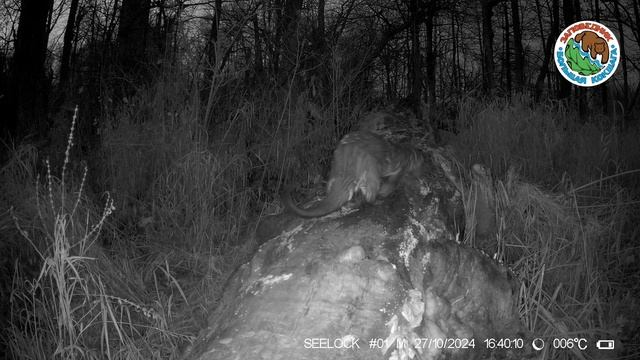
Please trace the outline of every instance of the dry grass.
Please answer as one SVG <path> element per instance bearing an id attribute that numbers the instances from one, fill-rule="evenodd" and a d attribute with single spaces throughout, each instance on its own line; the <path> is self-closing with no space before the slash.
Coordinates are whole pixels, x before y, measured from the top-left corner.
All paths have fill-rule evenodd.
<path id="1" fill-rule="evenodd" d="M 566 338 L 584 337 L 589 339 L 612 338 L 627 345 L 623 354 L 632 358 L 640 355 L 640 349 L 633 346 L 640 327 L 640 318 L 637 314 L 638 300 L 633 300 L 640 291 L 636 281 L 640 271 L 636 264 L 638 253 L 637 221 L 640 208 L 639 169 L 640 150 L 632 143 L 638 138 L 639 128 L 633 128 L 621 133 L 612 122 L 580 125 L 560 105 L 533 106 L 518 98 L 514 102 L 496 101 L 488 104 L 472 101 L 461 104 L 462 112 L 460 118 L 466 129 L 457 138 L 456 148 L 465 168 L 476 162 L 489 164 L 494 174 L 501 174 L 494 179 L 498 226 L 497 241 L 486 249 L 511 267 L 520 280 L 520 309 L 523 322 L 532 333 L 545 338 L 561 337 Z M 574 349 L 570 351 L 548 350 L 544 358 L 599 358 L 592 350 L 585 352 Z M 525 175 L 516 174 L 516 167 Z"/>
<path id="2" fill-rule="evenodd" d="M 2 187 L 20 189 L 17 193 L 4 192 L 2 226 L 13 231 L 6 249 L 17 253 L 13 278 L 2 279 L 13 295 L 4 341 L 12 358 L 87 358 L 132 359 L 175 358 L 179 351 L 206 323 L 206 311 L 214 306 L 230 273 L 254 251 L 255 242 L 238 242 L 262 213 L 268 212 L 283 181 L 306 185 L 317 181 L 327 168 L 331 147 L 356 119 L 359 111 L 339 96 L 325 106 L 311 104 L 306 93 L 265 87 L 248 93 L 242 89 L 233 74 L 213 74 L 214 84 L 203 103 L 188 76 L 167 75 L 118 107 L 99 127 L 102 144 L 96 175 L 72 161 L 73 123 L 58 179 L 48 164 L 42 177 L 37 176 L 38 155 L 33 148 L 20 148 L 2 171 Z M 113 189 L 106 197 L 93 195 L 86 185 L 86 179 L 93 176 L 98 189 Z M 30 247 L 22 246 L 28 238 Z M 4 264 L 9 270 L 14 264 Z"/>
<path id="3" fill-rule="evenodd" d="M 138 273 L 143 277 L 147 274 L 130 260 L 120 265 L 101 245 L 106 233 L 115 231 L 109 224 L 109 216 L 116 210 L 113 201 L 107 194 L 102 208 L 97 208 L 85 196 L 86 171 L 75 185 L 70 184 L 67 172 L 73 138 L 70 134 L 65 159 L 60 171 L 61 176 L 56 178 L 50 164 L 46 161 L 46 173 L 41 181 L 35 170 L 35 157 L 27 151 L 16 152 L 12 162 L 2 168 L 3 186 L 12 187 L 22 180 L 27 184 L 24 198 L 2 199 L 14 202 L 10 212 L 15 231 L 6 235 L 9 241 L 8 250 L 14 252 L 16 261 L 12 279 L 2 279 L 5 286 L 9 282 L 11 296 L 3 339 L 11 358 L 52 359 L 120 358 L 133 359 L 164 358 L 175 351 L 177 344 L 184 340 L 184 336 L 170 331 L 173 299 L 165 296 L 164 285 L 156 285 L 155 293 L 136 283 Z M 180 289 L 168 268 L 162 273 L 157 266 L 151 266 L 149 271 L 158 284 L 164 282 Z M 154 345 L 161 344 L 162 351 L 158 351 Z"/>

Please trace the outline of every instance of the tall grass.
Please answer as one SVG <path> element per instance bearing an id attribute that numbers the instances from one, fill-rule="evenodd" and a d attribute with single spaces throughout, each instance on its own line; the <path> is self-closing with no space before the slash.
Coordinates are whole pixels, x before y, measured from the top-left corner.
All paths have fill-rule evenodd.
<path id="1" fill-rule="evenodd" d="M 16 148 L 12 160 L 1 169 L 3 215 L 0 227 L 10 240 L 2 243 L 15 262 L 2 264 L 15 277 L 2 282 L 12 285 L 12 308 L 3 315 L 10 325 L 3 338 L 14 358 L 171 358 L 205 323 L 207 312 L 215 304 L 231 271 L 248 259 L 257 245 L 249 235 L 258 218 L 279 209 L 275 197 L 284 181 L 304 188 L 318 184 L 327 172 L 335 142 L 357 122 L 367 99 L 349 89 L 350 75 L 339 71 L 340 64 L 334 64 L 331 79 L 332 96 L 324 103 L 293 78 L 285 89 L 263 84 L 248 90 L 234 74 L 212 74 L 216 79 L 203 95 L 198 81 L 182 73 L 169 73 L 108 113 L 100 128 L 102 145 L 97 175 L 74 170 L 71 136 L 58 179 L 52 163 L 38 178 L 36 149 L 27 147 Z M 626 289 L 637 292 L 638 286 L 629 280 L 638 274 L 633 251 L 638 245 L 633 222 L 638 214 L 638 129 L 622 132 L 607 119 L 581 121 L 559 103 L 534 104 L 524 99 L 483 101 L 468 99 L 459 104 L 458 127 L 460 131 L 453 144 L 464 168 L 479 161 L 492 169 L 499 231 L 489 250 L 512 267 L 521 280 L 520 299 L 522 318 L 530 331 L 549 336 L 591 335 L 616 336 L 631 323 L 621 324 L 616 316 L 629 313 L 634 303 Z M 111 188 L 110 196 L 95 196 L 84 184 L 94 175 L 101 191 Z M 550 358 L 570 355 L 548 354 Z"/>
<path id="2" fill-rule="evenodd" d="M 113 259 L 101 245 L 107 233 L 115 230 L 107 223 L 115 207 L 112 198 L 107 194 L 102 208 L 96 208 L 91 200 L 85 196 L 86 167 L 76 182 L 70 181 L 69 168 L 74 126 L 77 120 L 74 114 L 60 177 L 55 177 L 51 164 L 47 160 L 43 179 L 37 175 L 35 157 L 26 152 L 16 152 L 12 161 L 2 169 L 2 186 L 8 188 L 16 187 L 18 181 L 24 181 L 23 198 L 2 199 L 12 201 L 11 215 L 16 231 L 7 235 L 8 249 L 16 253 L 6 322 L 8 326 L 3 333 L 3 341 L 11 358 L 56 359 L 126 358 L 131 359 L 164 358 L 174 350 L 181 336 L 169 330 L 172 300 L 161 295 L 160 286 L 156 286 L 156 298 L 142 287 L 135 286 L 136 274 L 145 274 L 128 262 L 121 266 L 117 258 Z M 164 273 L 151 269 L 157 281 L 172 282 L 169 267 Z M 161 352 L 153 346 L 162 343 Z M 174 281 L 173 286 L 180 289 Z"/>
<path id="3" fill-rule="evenodd" d="M 181 331 L 192 336 L 205 324 L 206 310 L 215 306 L 227 277 L 240 264 L 248 259 L 257 244 L 249 236 L 261 216 L 278 211 L 278 202 L 274 201 L 284 181 L 304 187 L 318 185 L 327 172 L 334 143 L 357 121 L 361 108 L 344 99 L 324 104 L 311 101 L 309 92 L 302 90 L 293 75 L 290 87 L 284 88 L 263 84 L 249 90 L 232 74 L 214 73 L 210 87 L 194 91 L 200 85 L 183 74 L 167 74 L 153 86 L 139 91 L 137 96 L 116 110 L 101 130 L 105 166 L 101 175 L 102 187 L 112 189 L 115 202 L 122 205 L 113 218 L 114 227 L 124 234 L 111 239 L 111 247 L 121 249 L 121 266 L 136 258 L 135 264 L 152 267 L 166 266 L 185 292 L 173 298 L 173 309 L 176 323 L 185 324 Z M 145 285 L 153 280 L 147 278 L 139 281 Z"/>
<path id="4" fill-rule="evenodd" d="M 465 164 L 477 162 L 489 165 L 497 174 L 504 175 L 509 167 L 516 166 L 523 175 L 535 182 L 553 186 L 557 184 L 564 176 L 569 175 L 575 185 L 584 184 L 598 178 L 632 169 L 640 169 L 640 144 L 637 140 L 640 131 L 637 126 L 623 130 L 617 126 L 620 122 L 612 117 L 603 116 L 599 114 L 587 119 L 579 119 L 576 112 L 566 108 L 563 103 L 550 101 L 538 105 L 525 96 L 517 96 L 511 99 L 478 100 L 471 98 L 461 101 L 458 106 L 457 127 L 460 131 L 454 142 Z M 622 178 L 621 181 L 635 178 Z"/>
<path id="5" fill-rule="evenodd" d="M 640 286 L 634 281 L 640 273 L 634 264 L 638 248 L 637 221 L 640 208 L 640 151 L 637 140 L 640 135 L 640 129 L 636 127 L 620 131 L 613 118 L 579 119 L 560 104 L 535 105 L 521 97 L 511 101 L 499 100 L 483 102 L 470 99 L 460 104 L 459 122 L 462 130 L 453 144 L 466 168 L 476 162 L 488 164 L 496 176 L 494 184 L 494 196 L 497 200 L 496 213 L 499 226 L 496 241 L 485 243 L 485 249 L 512 267 L 520 280 L 521 317 L 529 330 L 544 337 L 585 337 L 589 339 L 614 338 L 619 344 L 633 342 L 633 334 L 640 330 L 640 324 L 633 308 L 637 301 L 629 302 L 629 293 L 638 293 Z M 549 350 L 544 355 L 548 358 L 599 358 L 592 351 L 584 352 L 574 349 L 570 351 Z M 638 347 L 627 346 L 625 354 L 632 357 L 640 354 Z"/>

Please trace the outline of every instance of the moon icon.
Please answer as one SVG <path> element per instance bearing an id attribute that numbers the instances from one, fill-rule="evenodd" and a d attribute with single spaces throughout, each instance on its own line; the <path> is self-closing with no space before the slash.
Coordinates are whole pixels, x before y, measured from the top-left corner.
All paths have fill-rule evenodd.
<path id="1" fill-rule="evenodd" d="M 543 339 L 539 338 L 535 338 L 532 342 L 532 346 L 534 350 L 539 351 L 543 349 L 545 344 Z"/>

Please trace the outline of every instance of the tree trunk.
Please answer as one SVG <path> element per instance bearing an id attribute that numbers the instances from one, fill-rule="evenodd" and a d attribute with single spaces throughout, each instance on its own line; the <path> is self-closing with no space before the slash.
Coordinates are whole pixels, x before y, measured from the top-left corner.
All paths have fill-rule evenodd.
<path id="1" fill-rule="evenodd" d="M 493 51 L 493 39 L 494 35 L 492 25 L 493 7 L 496 5 L 497 1 L 493 0 L 480 0 L 481 7 L 482 23 L 482 50 L 483 86 L 484 91 L 488 94 L 493 90 L 494 84 L 493 78 L 494 74 Z"/>
<path id="2" fill-rule="evenodd" d="M 215 12 L 212 21 L 207 50 L 207 55 L 209 66 L 212 68 L 216 66 L 216 61 L 218 60 L 216 56 L 218 37 L 218 33 L 221 14 L 222 8 L 222 0 L 215 0 Z"/>
<path id="3" fill-rule="evenodd" d="M 324 51 L 326 42 L 325 35 L 326 31 L 325 16 L 325 12 L 326 0 L 318 0 L 317 23 L 316 38 L 317 44 L 316 49 L 322 52 Z"/>
<path id="4" fill-rule="evenodd" d="M 506 89 L 508 94 L 511 94 L 512 87 L 511 66 L 511 53 L 509 17 L 508 11 L 508 7 L 505 3 L 503 10 L 504 20 L 504 43 L 503 66 L 503 72 L 506 78 Z"/>
<path id="5" fill-rule="evenodd" d="M 598 87 L 600 92 L 601 109 L 603 114 L 609 114 L 608 99 L 608 86 L 606 82 L 599 85 Z M 599 0 L 594 0 L 593 7 L 594 21 L 599 22 L 600 20 L 600 9 Z"/>
<path id="6" fill-rule="evenodd" d="M 452 59 L 452 65 L 453 63 L 452 72 L 453 88 L 455 93 L 458 93 L 461 89 L 460 90 L 459 67 L 458 54 L 457 47 L 458 49 L 457 42 L 456 19 L 455 15 L 456 13 L 456 9 L 451 10 L 451 30 L 450 28 L 452 39 L 451 43 Z M 428 84 L 428 88 L 431 87 L 430 83 L 431 81 L 429 77 L 429 68 L 427 68 Z M 431 95 L 427 96 L 428 101 L 431 101 Z M 427 58 L 427 64 L 429 61 Z"/>
<path id="7" fill-rule="evenodd" d="M 282 8 L 281 4 L 283 0 L 267 0 L 267 21 L 270 28 L 275 30 L 272 35 L 269 42 L 268 40 L 271 63 L 271 70 L 274 78 L 278 77 L 280 70 L 280 60 L 281 48 L 280 43 L 282 36 L 282 28 L 281 24 L 282 20 Z"/>
<path id="8" fill-rule="evenodd" d="M 147 35 L 149 31 L 150 0 L 123 0 L 120 15 L 120 21 L 118 35 L 118 53 L 119 63 L 125 73 L 135 76 L 140 76 L 146 62 L 145 56 L 146 52 Z"/>
<path id="9" fill-rule="evenodd" d="M 623 25 L 619 8 L 618 2 L 614 0 L 614 14 L 616 18 L 618 27 L 620 54 L 620 60 L 622 68 L 623 74 L 623 103 L 625 107 L 625 111 L 627 110 L 629 95 L 628 75 L 627 66 L 625 47 L 624 25 Z"/>
<path id="10" fill-rule="evenodd" d="M 107 28 L 104 32 L 104 37 L 102 40 L 106 43 L 111 44 L 115 31 L 117 23 L 117 16 L 119 5 L 119 0 L 115 0 L 113 3 L 107 24 Z M 99 11 L 95 5 L 92 11 L 92 18 L 91 22 L 92 24 L 91 28 L 95 30 L 95 25 L 97 16 L 97 12 Z M 104 59 L 107 56 L 103 56 Z"/>
<path id="11" fill-rule="evenodd" d="M 573 0 L 563 0 L 563 12 L 564 26 L 566 27 L 570 25 L 576 21 L 575 10 Z M 564 77 L 560 76 L 558 78 L 559 84 L 559 88 L 558 99 L 565 99 L 570 96 L 571 92 L 572 85 Z M 556 33 L 559 34 L 559 31 Z"/>
<path id="12" fill-rule="evenodd" d="M 549 64 L 552 54 L 554 46 L 553 46 L 556 39 L 559 34 L 559 0 L 552 0 L 551 29 L 545 44 L 543 41 L 544 51 L 544 56 L 536 82 L 535 89 L 535 98 L 536 100 L 540 98 L 544 85 L 545 79 L 549 72 Z"/>
<path id="13" fill-rule="evenodd" d="M 639 7 L 638 0 L 633 0 L 633 10 L 635 21 L 635 28 L 632 27 L 631 30 L 635 32 L 635 37 L 637 40 L 640 39 L 640 11 Z"/>
<path id="14" fill-rule="evenodd" d="M 429 0 L 426 10 L 425 18 L 426 34 L 426 42 L 425 46 L 426 50 L 426 70 L 427 94 L 426 98 L 429 110 L 433 109 L 435 104 L 436 90 L 436 56 L 434 52 L 434 28 L 435 26 L 434 21 L 437 9 L 435 5 L 435 0 Z M 455 40 L 452 47 L 456 46 Z"/>
<path id="15" fill-rule="evenodd" d="M 297 34 L 298 28 L 298 19 L 302 4 L 302 0 L 284 0 L 284 8 L 281 14 L 280 20 L 281 46 L 281 50 L 283 55 L 281 59 L 282 75 L 284 79 L 289 77 L 296 66 L 299 56 L 298 45 L 299 35 Z"/>
<path id="16" fill-rule="evenodd" d="M 524 54 L 522 42 L 522 32 L 519 13 L 519 4 L 518 0 L 511 0 L 512 24 L 513 29 L 514 59 L 514 73 L 515 87 L 517 91 L 521 91 L 524 87 L 525 83 L 524 72 Z"/>
<path id="17" fill-rule="evenodd" d="M 73 46 L 73 42 L 75 35 L 75 23 L 79 0 L 72 0 L 70 6 L 69 13 L 65 30 L 63 42 L 63 49 L 60 68 L 60 89 L 64 90 L 65 87 L 69 79 L 70 61 Z"/>
<path id="18" fill-rule="evenodd" d="M 633 11 L 636 25 L 635 28 L 631 28 L 632 32 L 635 32 L 635 36 L 636 40 L 640 39 L 640 11 L 639 7 L 638 0 L 633 0 Z M 639 95 L 640 97 L 640 84 L 636 85 L 636 89 L 632 97 L 629 102 L 629 110 L 633 110 L 633 108 L 637 101 Z M 638 121 L 637 117 L 633 117 L 629 119 L 636 122 Z"/>
<path id="19" fill-rule="evenodd" d="M 386 86 L 385 86 L 387 98 L 395 98 L 397 91 L 394 85 L 394 81 L 395 77 L 391 69 L 391 60 L 389 56 L 384 56 L 383 54 L 382 62 L 385 70 Z"/>
<path id="20" fill-rule="evenodd" d="M 255 55 L 254 62 L 254 71 L 257 77 L 260 77 L 262 74 L 264 69 L 263 65 L 264 63 L 262 47 L 262 43 L 260 33 L 258 18 L 257 14 L 254 14 L 252 22 L 253 22 L 254 40 Z"/>
<path id="21" fill-rule="evenodd" d="M 47 120 L 48 82 L 45 73 L 45 63 L 47 50 L 48 34 L 47 24 L 53 0 L 40 1 L 22 0 L 15 49 L 10 78 L 11 82 L 10 86 L 12 90 L 8 95 L 8 106 L 12 107 L 5 126 L 6 133 L 15 137 L 21 137 L 30 133 L 36 133 L 38 137 L 44 137 L 49 127 Z"/>
<path id="22" fill-rule="evenodd" d="M 409 6 L 410 22 L 410 36 L 411 48 L 408 66 L 409 72 L 409 101 L 414 111 L 419 118 L 421 117 L 420 101 L 420 97 L 422 92 L 422 65 L 420 47 L 420 40 L 419 36 L 421 20 L 418 5 L 418 0 L 410 0 Z"/>

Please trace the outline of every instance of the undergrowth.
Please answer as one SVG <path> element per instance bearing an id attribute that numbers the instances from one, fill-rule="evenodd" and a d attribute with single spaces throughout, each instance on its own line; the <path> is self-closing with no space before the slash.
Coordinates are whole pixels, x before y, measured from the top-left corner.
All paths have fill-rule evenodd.
<path id="1" fill-rule="evenodd" d="M 19 181 L 24 181 L 23 198 L 2 199 L 4 208 L 7 200 L 14 201 L 8 211 L 15 231 L 5 233 L 7 250 L 14 252 L 13 264 L 4 263 L 4 267 L 13 266 L 11 279 L 2 278 L 3 287 L 9 285 L 8 314 L 4 314 L 7 327 L 1 336 L 10 358 L 51 359 L 138 359 L 165 358 L 175 352 L 178 344 L 184 341 L 184 335 L 170 331 L 173 299 L 164 288 L 173 286 L 176 296 L 182 293 L 166 264 L 141 269 L 131 258 L 122 261 L 127 251 L 116 252 L 116 257 L 103 247 L 103 239 L 113 236 L 114 230 L 109 218 L 116 208 L 108 192 L 104 197 L 102 207 L 97 207 L 86 195 L 86 167 L 77 181 L 71 181 L 68 169 L 73 141 L 73 133 L 77 111 L 73 118 L 64 159 L 58 178 L 54 174 L 53 165 L 45 161 L 45 173 L 42 179 L 36 172 L 35 156 L 28 151 L 17 151 L 12 161 L 2 168 L 2 187 L 19 189 Z M 152 277 L 155 283 L 149 281 L 145 276 Z"/>
<path id="2" fill-rule="evenodd" d="M 522 321 L 532 333 L 551 338 L 617 339 L 618 345 L 628 343 L 623 354 L 633 357 L 640 355 L 637 335 L 640 331 L 640 317 L 635 310 L 639 304 L 637 298 L 640 288 L 635 280 L 640 273 L 636 263 L 639 245 L 637 233 L 640 208 L 640 151 L 637 141 L 640 131 L 637 125 L 622 131 L 611 118 L 578 119 L 560 104 L 534 105 L 521 97 L 510 101 L 495 100 L 487 104 L 473 100 L 461 103 L 459 121 L 463 129 L 453 144 L 465 168 L 476 162 L 488 164 L 494 174 L 493 191 L 498 229 L 497 237 L 484 248 L 510 266 L 520 279 L 520 308 Z M 575 348 L 570 351 L 548 350 L 543 356 L 550 358 L 585 358 L 586 353 Z"/>
<path id="3" fill-rule="evenodd" d="M 14 150 L 12 160 L 2 167 L 1 228 L 7 239 L 2 250 L 10 256 L 1 264 L 12 278 L 2 278 L 3 289 L 12 295 L 10 309 L 1 315 L 9 326 L 2 336 L 13 358 L 83 358 L 136 359 L 173 358 L 206 324 L 207 310 L 215 306 L 227 278 L 236 267 L 249 259 L 258 244 L 248 235 L 262 215 L 280 211 L 276 196 L 284 182 L 302 187 L 317 186 L 327 172 L 334 145 L 358 121 L 366 98 L 316 103 L 309 93 L 265 87 L 244 93 L 233 79 L 221 78 L 209 92 L 226 95 L 213 102 L 202 100 L 187 77 L 174 74 L 143 90 L 109 114 L 101 127 L 102 151 L 98 174 L 67 170 L 73 156 L 68 149 L 58 179 L 50 164 L 39 178 L 37 150 L 25 145 Z M 622 131 L 607 119 L 580 121 L 559 103 L 536 105 L 522 98 L 486 102 L 469 98 L 459 103 L 458 133 L 453 142 L 459 160 L 467 169 L 474 163 L 486 164 L 493 173 L 499 234 L 489 250 L 510 265 L 521 281 L 520 295 L 521 317 L 530 331 L 550 336 L 622 336 L 638 330 L 637 315 L 629 311 L 637 306 L 638 285 L 632 282 L 640 272 L 637 266 L 638 173 L 640 154 L 637 127 Z M 86 177 L 96 176 L 99 192 L 85 187 Z M 109 188 L 111 196 L 97 196 Z M 546 354 L 550 358 L 570 355 Z"/>

